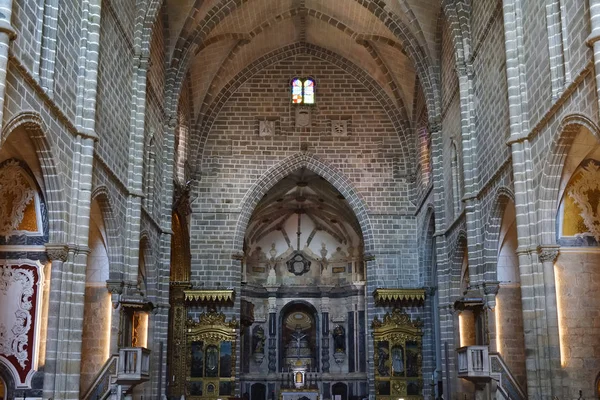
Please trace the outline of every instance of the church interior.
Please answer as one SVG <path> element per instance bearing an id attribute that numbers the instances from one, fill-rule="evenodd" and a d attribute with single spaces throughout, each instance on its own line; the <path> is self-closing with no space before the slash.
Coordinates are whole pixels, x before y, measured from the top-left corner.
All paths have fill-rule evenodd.
<path id="1" fill-rule="evenodd" d="M 468 400 L 567 400 L 600 398 L 600 273 L 600 0 L 0 0 L 0 400 L 201 400 Z"/>

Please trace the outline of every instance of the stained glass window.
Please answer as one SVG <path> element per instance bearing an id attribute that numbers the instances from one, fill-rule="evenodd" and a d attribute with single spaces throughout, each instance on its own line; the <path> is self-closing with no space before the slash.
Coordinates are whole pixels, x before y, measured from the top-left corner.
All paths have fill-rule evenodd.
<path id="1" fill-rule="evenodd" d="M 295 104 L 299 104 L 303 103 L 303 82 L 299 79 L 294 79 L 292 83 L 292 102 Z"/>
<path id="2" fill-rule="evenodd" d="M 315 104 L 315 83 L 313 79 L 307 78 L 295 78 L 292 82 L 292 88 L 291 86 L 292 96 L 292 104 Z"/>
<path id="3" fill-rule="evenodd" d="M 304 82 L 304 103 L 307 104 L 314 104 L 315 99 L 314 92 L 314 81 L 310 79 L 306 79 Z"/>

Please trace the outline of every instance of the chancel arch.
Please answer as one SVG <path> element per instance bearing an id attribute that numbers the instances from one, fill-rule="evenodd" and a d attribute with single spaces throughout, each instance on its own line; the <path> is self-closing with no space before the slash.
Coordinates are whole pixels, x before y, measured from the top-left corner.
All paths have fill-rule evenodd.
<path id="1" fill-rule="evenodd" d="M 301 167 L 281 179 L 264 194 L 254 209 L 246 228 L 244 239 L 242 302 L 249 303 L 254 311 L 253 320 L 242 332 L 241 377 L 242 393 L 250 393 L 256 384 L 267 384 L 267 393 L 283 393 L 300 388 L 329 397 L 344 384 L 355 395 L 367 395 L 366 316 L 364 244 L 360 225 L 347 199 L 322 176 L 305 167 Z M 274 374 L 280 377 L 275 383 L 270 377 Z"/>

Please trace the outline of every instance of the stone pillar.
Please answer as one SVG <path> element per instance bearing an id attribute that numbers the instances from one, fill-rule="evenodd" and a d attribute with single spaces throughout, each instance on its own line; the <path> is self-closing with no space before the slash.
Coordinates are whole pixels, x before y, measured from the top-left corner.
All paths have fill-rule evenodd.
<path id="1" fill-rule="evenodd" d="M 111 325 L 110 348 L 110 354 L 117 354 L 121 343 L 121 329 L 120 325 L 121 321 L 121 313 L 120 300 L 123 292 L 124 284 L 121 280 L 107 280 L 107 287 L 108 291 L 111 295 L 111 302 L 113 309 L 111 316 Z"/>
<path id="2" fill-rule="evenodd" d="M 329 373 L 330 371 L 329 352 L 330 346 L 329 335 L 330 337 L 329 322 L 329 313 L 330 309 L 329 302 L 330 301 L 329 297 L 324 297 L 321 299 L 322 333 L 322 343 L 321 352 L 322 350 L 321 371 L 323 373 Z"/>
<path id="3" fill-rule="evenodd" d="M 277 331 L 278 333 L 277 324 L 277 310 L 275 292 L 271 292 L 268 299 L 269 303 L 269 317 L 268 322 L 269 326 L 268 351 L 268 364 L 269 374 L 273 373 L 277 373 Z"/>
<path id="4" fill-rule="evenodd" d="M 597 92 L 597 100 L 600 104 L 600 0 L 589 0 L 590 16 L 591 32 L 587 39 L 587 44 L 593 48 L 595 72 Z"/>
<path id="5" fill-rule="evenodd" d="M 560 345 L 558 310 L 554 265 L 559 253 L 560 246 L 556 245 L 542 245 L 537 248 L 539 261 L 542 263 L 544 279 L 544 286 L 545 290 L 548 345 L 548 349 L 552 374 L 552 382 L 553 394 L 562 398 L 562 369 L 560 355 Z"/>
<path id="6" fill-rule="evenodd" d="M 499 289 L 499 282 L 485 282 L 484 285 L 484 289 L 486 308 L 485 308 L 487 323 L 487 334 L 489 343 L 489 352 L 497 352 L 498 350 L 496 341 L 497 337 L 496 312 L 496 297 L 498 293 Z"/>
<path id="7" fill-rule="evenodd" d="M 48 257 L 51 262 L 51 272 L 47 330 L 46 361 L 44 367 L 44 375 L 43 398 L 50 398 L 54 396 L 55 378 L 56 380 L 59 334 L 60 306 L 63 268 L 68 256 L 68 246 L 61 244 L 46 244 L 46 250 Z"/>
<path id="8" fill-rule="evenodd" d="M 374 273 L 368 271 L 376 271 L 377 265 L 374 255 L 366 254 L 364 255 L 365 263 L 365 270 L 367 282 L 365 314 L 367 323 L 366 328 L 367 345 L 366 349 L 367 355 L 367 378 L 369 398 L 375 399 L 375 375 L 374 354 L 373 330 L 371 324 L 374 319 L 377 315 L 377 312 L 373 296 L 371 295 L 376 288 Z"/>
<path id="9" fill-rule="evenodd" d="M 11 24 L 11 17 L 13 5 L 13 0 L 0 0 L 0 127 L 4 126 L 3 117 L 7 72 L 10 41 L 16 38 L 16 33 Z M 4 132 L 0 133 L 0 139 L 1 139 Z"/>
<path id="10" fill-rule="evenodd" d="M 528 397 L 535 398 L 550 399 L 554 395 L 548 350 L 548 325 L 544 270 L 538 260 L 535 242 L 537 218 L 535 191 L 532 187 L 534 176 L 531 153 L 531 144 L 527 138 L 530 130 L 527 106 L 528 93 L 524 68 L 523 37 L 521 2 L 517 0 L 503 0 L 503 13 L 510 126 L 510 138 L 507 144 L 511 147 L 515 196 L 516 220 L 517 225 L 519 270 L 520 274 L 527 375 Z"/>

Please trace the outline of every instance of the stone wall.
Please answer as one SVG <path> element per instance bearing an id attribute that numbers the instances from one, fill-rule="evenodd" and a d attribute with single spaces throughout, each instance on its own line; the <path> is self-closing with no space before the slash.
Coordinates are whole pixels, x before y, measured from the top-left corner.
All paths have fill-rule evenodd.
<path id="1" fill-rule="evenodd" d="M 498 342 L 500 354 L 506 363 L 512 373 L 516 378 L 523 389 L 526 389 L 526 369 L 524 355 L 525 350 L 523 332 L 523 321 L 521 295 L 521 290 L 519 285 L 502 284 L 496 297 L 496 328 L 499 338 Z"/>
<path id="2" fill-rule="evenodd" d="M 366 86 L 341 68 L 315 57 L 300 54 L 269 66 L 248 79 L 223 106 L 211 129 L 202 153 L 202 178 L 196 191 L 198 198 L 193 205 L 191 233 L 192 265 L 192 281 L 203 281 L 205 286 L 240 284 L 240 271 L 231 271 L 231 251 L 241 251 L 231 248 L 240 211 L 249 214 L 253 211 L 242 201 L 257 180 L 282 163 L 305 152 L 322 161 L 348 178 L 363 200 L 372 225 L 378 255 L 375 270 L 367 271 L 367 280 L 373 279 L 404 286 L 417 286 L 419 282 L 418 264 L 414 250 L 416 243 L 416 226 L 409 212 L 411 205 L 409 201 L 410 188 L 408 180 L 394 175 L 396 161 L 402 163 L 402 145 L 394 126 L 381 105 Z M 289 82 L 299 71 L 316 79 L 317 105 L 311 109 L 311 126 L 307 128 L 295 128 L 295 110 L 290 102 Z M 348 120 L 348 137 L 334 137 L 331 132 L 331 120 L 344 119 Z M 275 132 L 273 136 L 261 137 L 258 133 L 259 119 L 275 119 Z M 316 171 L 335 186 L 341 183 L 331 181 L 333 175 L 327 176 L 326 171 Z"/>
<path id="3" fill-rule="evenodd" d="M 557 284 L 557 298 L 559 314 L 559 321 L 561 325 L 561 361 L 565 375 L 563 381 L 565 398 L 578 398 L 579 390 L 583 390 L 583 397 L 590 398 L 596 395 L 594 383 L 600 371 L 600 365 L 596 350 L 600 345 L 600 335 L 597 331 L 600 321 L 597 316 L 597 311 L 600 306 L 600 295 L 597 289 L 597 284 L 600 280 L 600 272 L 597 267 L 600 260 L 600 255 L 596 252 L 568 252 L 560 255 L 555 264 L 555 269 Z"/>
<path id="4" fill-rule="evenodd" d="M 82 350 L 81 375 L 80 381 L 81 393 L 85 393 L 106 361 L 109 354 L 110 338 L 110 322 L 112 306 L 109 293 L 107 291 L 105 286 L 87 286 L 85 292 L 84 320 L 82 336 L 83 345 Z"/>

